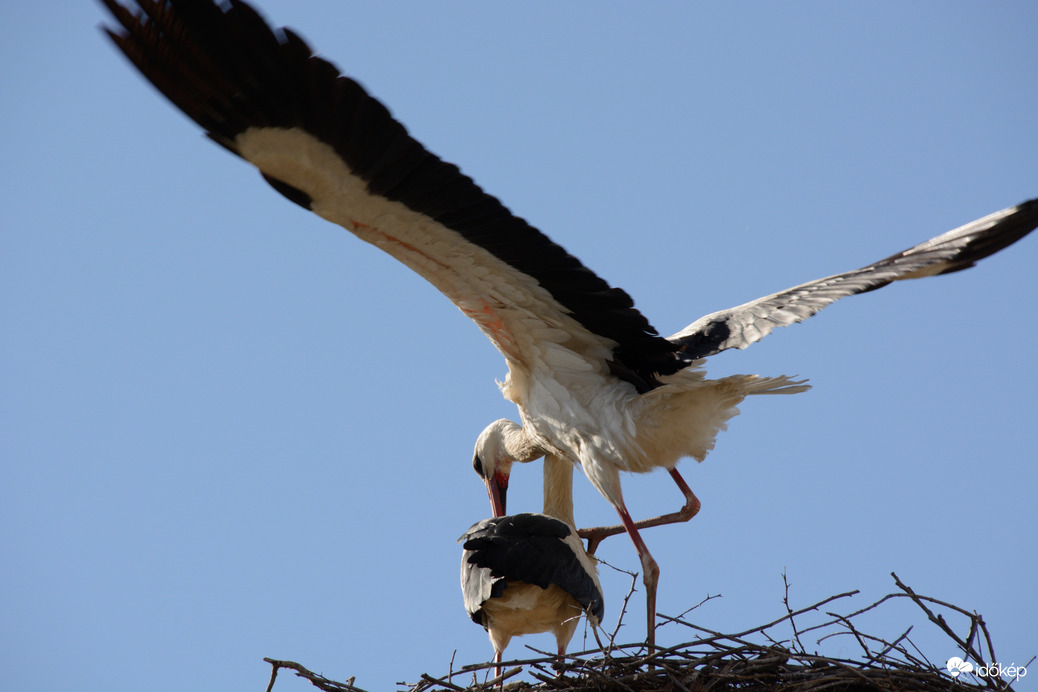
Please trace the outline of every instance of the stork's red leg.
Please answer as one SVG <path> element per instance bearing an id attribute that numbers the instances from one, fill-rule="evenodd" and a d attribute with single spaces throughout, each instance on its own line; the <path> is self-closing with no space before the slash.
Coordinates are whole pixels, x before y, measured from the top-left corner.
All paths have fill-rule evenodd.
<path id="1" fill-rule="evenodd" d="M 651 652 L 655 645 L 655 627 L 656 597 L 659 572 L 659 567 L 647 548 L 638 531 L 636 524 L 631 518 L 622 502 L 616 507 L 624 527 L 634 544 L 642 564 L 643 572 L 643 580 L 646 590 L 647 628 L 647 643 Z"/>
<path id="2" fill-rule="evenodd" d="M 632 523 L 637 529 L 646 528 L 667 524 L 687 522 L 700 511 L 701 503 L 680 474 L 676 469 L 670 469 L 669 473 L 685 497 L 684 507 L 674 512 Z M 581 529 L 577 532 L 580 537 L 588 540 L 587 553 L 593 555 L 601 541 L 610 536 L 629 531 L 624 524 Z"/>

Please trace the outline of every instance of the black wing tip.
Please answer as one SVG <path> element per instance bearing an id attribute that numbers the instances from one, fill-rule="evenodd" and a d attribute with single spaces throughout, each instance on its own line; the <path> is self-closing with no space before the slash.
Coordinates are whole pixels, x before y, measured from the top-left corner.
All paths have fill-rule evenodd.
<path id="1" fill-rule="evenodd" d="M 1030 234 L 1038 225 L 1038 198 L 1034 198 L 1010 208 L 1007 214 L 979 233 L 976 239 L 972 240 L 963 250 L 962 255 L 951 263 L 941 274 L 949 274 L 975 266 L 980 261 L 1010 246 Z"/>
<path id="2" fill-rule="evenodd" d="M 1007 221 L 1015 226 L 1014 237 L 1002 247 L 1006 247 L 1027 235 L 1038 227 L 1038 196 L 1013 207 L 1013 213 Z"/>
<path id="3" fill-rule="evenodd" d="M 1025 210 L 1031 213 L 1038 215 L 1038 197 L 1036 197 L 1017 205 L 1016 208 L 1018 211 Z"/>

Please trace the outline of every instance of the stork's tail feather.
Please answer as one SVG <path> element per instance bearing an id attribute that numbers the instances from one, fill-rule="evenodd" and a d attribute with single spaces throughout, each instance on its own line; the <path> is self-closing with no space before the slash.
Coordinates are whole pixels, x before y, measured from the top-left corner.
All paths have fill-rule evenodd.
<path id="1" fill-rule="evenodd" d="M 806 379 L 800 380 L 792 379 L 796 376 L 759 377 L 754 375 L 748 375 L 746 395 L 769 394 L 794 394 L 804 392 L 812 388 Z"/>

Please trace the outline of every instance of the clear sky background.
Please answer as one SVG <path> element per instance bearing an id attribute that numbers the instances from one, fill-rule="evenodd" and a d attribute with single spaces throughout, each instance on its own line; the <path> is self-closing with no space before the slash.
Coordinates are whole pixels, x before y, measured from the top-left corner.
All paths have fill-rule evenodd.
<path id="1" fill-rule="evenodd" d="M 456 537 L 490 511 L 483 487 L 469 466 L 474 438 L 492 419 L 516 416 L 493 382 L 506 374 L 503 360 L 465 317 L 425 282 L 380 252 L 281 198 L 251 168 L 213 144 L 136 73 L 99 32 L 100 4 L 65 1 L 5 3 L 0 10 L 0 214 L 0 688 L 7 690 L 260 690 L 270 674 L 263 657 L 294 659 L 333 678 L 380 690 L 491 657 L 490 644 L 461 608 Z M 661 333 L 671 334 L 700 316 L 804 281 L 866 264 L 988 213 L 1038 195 L 1038 5 L 1031 3 L 623 3 L 356 3 L 262 0 L 268 20 L 298 29 L 314 47 L 378 96 L 414 135 L 612 282 L 627 289 Z M 1038 652 L 1038 501 L 1038 365 L 1038 237 L 1030 237 L 966 273 L 898 285 L 840 302 L 809 321 L 709 361 L 710 373 L 800 374 L 815 386 L 808 394 L 747 400 L 704 464 L 680 467 L 704 504 L 694 522 L 644 534 L 661 567 L 659 610 L 673 615 L 716 593 L 693 619 L 709 629 L 736 632 L 784 615 L 782 572 L 788 574 L 794 608 L 852 588 L 863 592 L 845 611 L 895 590 L 891 570 L 916 590 L 983 613 L 1003 664 L 1022 664 Z M 913 624 L 912 638 L 935 663 L 957 653 L 914 606 L 893 604 L 861 626 L 891 639 Z M 636 517 L 677 509 L 681 499 L 668 477 L 659 474 L 625 479 L 627 501 Z M 578 524 L 615 523 L 613 509 L 580 477 L 576 479 Z M 539 509 L 539 465 L 515 472 L 510 510 Z M 613 627 L 630 578 L 603 567 L 608 627 Z M 607 540 L 599 554 L 614 566 L 637 570 L 635 551 L 623 536 Z M 644 638 L 641 584 L 620 640 Z M 509 656 L 553 646 L 544 635 L 513 642 Z M 690 631 L 669 626 L 658 633 L 663 644 L 690 639 Z M 824 643 L 827 653 L 852 654 L 857 646 L 847 640 Z M 275 689 L 311 689 L 285 674 Z M 1018 689 L 1038 689 L 1038 666 Z"/>

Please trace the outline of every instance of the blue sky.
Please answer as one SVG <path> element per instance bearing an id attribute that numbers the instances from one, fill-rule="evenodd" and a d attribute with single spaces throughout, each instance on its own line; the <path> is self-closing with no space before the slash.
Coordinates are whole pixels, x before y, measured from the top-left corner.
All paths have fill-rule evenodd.
<path id="1" fill-rule="evenodd" d="M 211 143 L 134 72 L 96 28 L 105 16 L 97 3 L 7 3 L 0 11 L 3 232 L 0 236 L 0 551 L 0 688 L 11 690 L 261 690 L 270 672 L 262 657 L 294 659 L 331 677 L 376 690 L 491 657 L 490 644 L 461 608 L 456 537 L 489 511 L 484 490 L 469 466 L 474 438 L 492 419 L 516 416 L 493 383 L 506 372 L 501 357 L 449 302 L 394 260 L 275 195 L 251 168 Z M 670 334 L 703 315 L 795 284 L 873 261 L 990 212 L 1038 195 L 1037 5 L 1025 3 L 870 3 L 598 4 L 352 3 L 263 0 L 268 20 L 291 27 L 384 102 L 415 136 L 613 283 L 627 289 L 660 332 Z M 800 374 L 815 386 L 808 394 L 748 400 L 704 464 L 680 467 L 704 504 L 694 522 L 644 534 L 661 567 L 659 610 L 675 614 L 714 593 L 695 621 L 710 630 L 739 631 L 783 615 L 782 571 L 789 577 L 793 607 L 856 588 L 860 606 L 894 590 L 892 570 L 916 590 L 983 613 L 1003 664 L 1022 664 L 1038 652 L 1036 507 L 1038 238 L 1030 237 L 965 273 L 899 285 L 845 301 L 746 350 L 712 358 L 710 373 Z M 905 631 L 938 663 L 957 653 L 913 607 L 894 606 L 866 623 L 877 636 Z M 627 502 L 637 517 L 674 510 L 681 498 L 665 474 L 625 479 Z M 582 477 L 575 480 L 578 524 L 614 523 L 615 513 Z M 539 469 L 516 470 L 509 509 L 539 508 Z M 630 579 L 603 567 L 611 630 Z M 599 556 L 625 570 L 639 565 L 626 537 L 604 543 Z M 643 637 L 640 590 L 620 639 Z M 509 655 L 525 655 L 524 643 L 551 648 L 544 636 L 513 641 Z M 661 644 L 687 639 L 686 631 L 663 628 Z M 829 653 L 853 653 L 851 642 L 828 642 Z M 285 675 L 275 689 L 310 689 Z"/>

